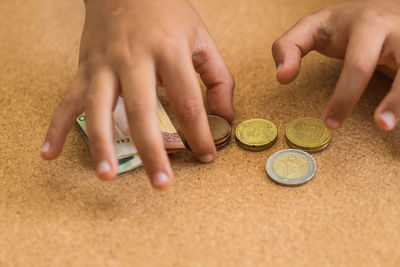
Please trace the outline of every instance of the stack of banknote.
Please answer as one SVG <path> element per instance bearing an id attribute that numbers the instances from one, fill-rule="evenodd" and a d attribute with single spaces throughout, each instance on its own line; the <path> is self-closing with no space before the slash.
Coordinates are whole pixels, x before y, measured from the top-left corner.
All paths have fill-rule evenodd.
<path id="1" fill-rule="evenodd" d="M 114 120 L 114 143 L 119 164 L 119 168 L 118 173 L 123 173 L 142 166 L 142 162 L 137 152 L 137 150 L 130 135 L 129 127 L 123 100 L 123 98 L 119 97 L 113 114 Z M 157 113 L 162 136 L 163 137 L 165 149 L 169 153 L 185 150 L 185 146 L 168 116 L 160 102 L 158 100 L 157 107 Z M 86 114 L 84 113 L 77 118 L 77 122 L 86 141 L 89 144 L 85 119 L 86 121 Z"/>

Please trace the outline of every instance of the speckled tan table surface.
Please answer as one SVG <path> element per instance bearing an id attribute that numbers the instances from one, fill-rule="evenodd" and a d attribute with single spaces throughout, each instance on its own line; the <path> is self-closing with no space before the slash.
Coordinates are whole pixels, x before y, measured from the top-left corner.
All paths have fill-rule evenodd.
<path id="1" fill-rule="evenodd" d="M 333 141 L 327 150 L 315 156 L 318 166 L 317 176 L 308 185 L 292 188 L 279 186 L 266 177 L 265 164 L 269 154 L 286 147 L 283 134 L 285 126 L 293 119 L 302 116 L 320 117 L 338 77 L 343 62 L 312 53 L 304 60 L 301 75 L 292 85 L 282 86 L 275 81 L 275 68 L 270 51 L 272 42 L 302 16 L 332 2 L 312 0 L 217 0 L 196 0 L 192 1 L 212 33 L 236 79 L 237 86 L 234 98 L 236 117 L 233 127 L 247 118 L 260 117 L 274 121 L 279 131 L 279 140 L 274 147 L 264 152 L 254 153 L 242 150 L 233 142 L 219 153 L 216 161 L 207 165 L 198 163 L 188 151 L 170 156 L 176 176 L 173 186 L 165 192 L 156 192 L 151 188 L 143 169 L 123 174 L 112 182 L 102 182 L 94 176 L 90 152 L 76 126 L 69 135 L 63 154 L 54 162 L 45 162 L 38 155 L 51 116 L 76 71 L 80 35 L 84 18 L 84 7 L 81 1 L 41 0 L 1 0 L 0 6 L 0 266 L 266 266 L 400 266 L 400 128 L 386 134 L 375 127 L 372 120 L 374 109 L 390 87 L 390 80 L 379 74 L 375 75 L 368 89 L 343 128 L 333 133 Z M 161 92 L 161 101 L 166 102 Z"/>

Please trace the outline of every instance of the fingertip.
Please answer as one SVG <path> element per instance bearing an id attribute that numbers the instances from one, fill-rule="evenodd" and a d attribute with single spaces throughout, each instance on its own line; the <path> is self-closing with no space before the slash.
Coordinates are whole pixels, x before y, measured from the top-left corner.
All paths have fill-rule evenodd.
<path id="1" fill-rule="evenodd" d="M 56 158 L 60 155 L 61 151 L 59 150 L 62 150 L 56 147 L 58 146 L 52 145 L 49 141 L 45 141 L 40 152 L 41 157 L 46 160 L 52 160 Z"/>
<path id="2" fill-rule="evenodd" d="M 396 123 L 396 118 L 393 112 L 389 111 L 385 111 L 380 113 L 376 112 L 374 116 L 374 121 L 377 126 L 381 129 L 385 131 L 389 131 L 393 129 Z"/>
<path id="3" fill-rule="evenodd" d="M 117 171 L 115 167 L 113 165 L 115 164 L 111 164 L 106 160 L 104 160 L 97 164 L 96 173 L 97 175 L 100 179 L 108 181 L 111 180 L 116 177 L 117 173 Z"/>
<path id="4" fill-rule="evenodd" d="M 277 70 L 276 77 L 278 82 L 285 85 L 291 83 L 298 75 L 300 71 L 300 66 L 298 66 L 295 64 L 289 65 L 291 64 L 279 64 L 277 68 Z"/>
<path id="5" fill-rule="evenodd" d="M 41 150 L 40 153 L 41 157 L 44 159 L 48 160 L 50 159 L 49 156 L 50 144 L 47 140 L 43 145 Z"/>
<path id="6" fill-rule="evenodd" d="M 342 120 L 338 118 L 338 114 L 334 111 L 332 111 L 329 104 L 328 105 L 322 117 L 322 119 L 326 127 L 331 130 L 336 130 L 342 126 L 343 122 Z"/>
<path id="7" fill-rule="evenodd" d="M 328 129 L 335 130 L 341 127 L 341 122 L 335 118 L 333 117 L 329 117 L 325 119 L 324 122 L 325 125 Z"/>
<path id="8" fill-rule="evenodd" d="M 168 188 L 172 183 L 172 174 L 169 174 L 169 176 L 166 172 L 160 171 L 159 171 L 152 176 L 150 180 L 153 187 L 154 188 L 158 190 L 164 190 Z"/>
<path id="9" fill-rule="evenodd" d="M 199 158 L 197 159 L 203 163 L 211 163 L 215 158 L 217 156 L 212 153 L 209 154 L 197 157 Z"/>

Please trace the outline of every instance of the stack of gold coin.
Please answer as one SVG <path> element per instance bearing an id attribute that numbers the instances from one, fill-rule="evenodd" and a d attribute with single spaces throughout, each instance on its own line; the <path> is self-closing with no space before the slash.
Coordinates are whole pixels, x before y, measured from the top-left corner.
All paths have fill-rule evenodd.
<path id="1" fill-rule="evenodd" d="M 277 127 L 271 122 L 267 120 L 261 119 L 251 119 L 243 122 L 238 125 L 235 131 L 235 138 L 238 145 L 243 148 L 248 150 L 255 151 L 261 151 L 267 149 L 273 145 L 276 141 L 278 136 Z"/>
<path id="2" fill-rule="evenodd" d="M 304 117 L 306 118 L 300 118 L 290 122 L 286 128 L 285 133 L 287 142 L 290 147 L 300 149 L 312 153 L 318 152 L 324 150 L 328 146 L 331 139 L 331 131 L 327 128 L 321 120 L 314 118 Z"/>
<path id="3" fill-rule="evenodd" d="M 230 125 L 225 119 L 218 116 L 212 115 L 208 115 L 208 121 L 213 140 L 216 146 L 216 149 L 219 150 L 226 146 L 230 141 L 231 137 L 231 134 L 232 130 Z"/>

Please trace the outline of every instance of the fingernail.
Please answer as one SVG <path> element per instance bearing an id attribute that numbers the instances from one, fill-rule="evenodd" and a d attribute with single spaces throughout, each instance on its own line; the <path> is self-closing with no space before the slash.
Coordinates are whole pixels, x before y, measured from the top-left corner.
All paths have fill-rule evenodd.
<path id="1" fill-rule="evenodd" d="M 100 162 L 98 166 L 97 171 L 99 174 L 109 172 L 111 169 L 110 165 L 107 161 L 103 161 L 101 162 Z"/>
<path id="2" fill-rule="evenodd" d="M 380 115 L 380 117 L 383 122 L 388 129 L 392 129 L 394 127 L 395 121 L 395 117 L 393 113 L 389 111 L 386 111 Z"/>
<path id="3" fill-rule="evenodd" d="M 49 142 L 45 142 L 45 143 L 42 148 L 42 153 L 47 153 L 49 151 L 50 147 L 50 143 Z"/>
<path id="4" fill-rule="evenodd" d="M 337 120 L 331 117 L 330 117 L 325 120 L 325 124 L 330 128 L 333 129 L 335 129 L 339 128 L 340 124 Z"/>
<path id="5" fill-rule="evenodd" d="M 152 181 L 154 186 L 161 186 L 167 183 L 169 179 L 167 175 L 163 172 L 159 172 L 153 177 Z"/>
<path id="6" fill-rule="evenodd" d="M 200 157 L 199 158 L 200 161 L 205 163 L 209 163 L 209 162 L 213 161 L 213 155 L 211 154 L 210 154 Z"/>

